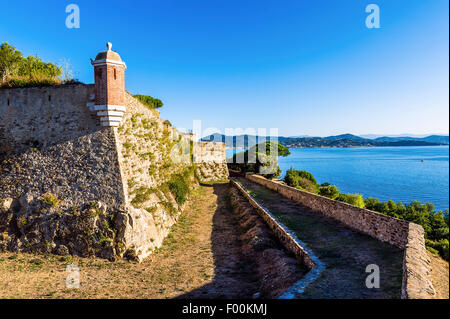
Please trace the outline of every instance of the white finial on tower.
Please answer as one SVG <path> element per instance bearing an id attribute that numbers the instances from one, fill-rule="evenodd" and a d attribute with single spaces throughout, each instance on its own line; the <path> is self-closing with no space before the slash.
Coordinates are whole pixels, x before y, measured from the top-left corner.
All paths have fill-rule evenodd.
<path id="1" fill-rule="evenodd" d="M 111 51 L 112 45 L 112 44 L 113 43 L 109 42 L 108 41 L 107 46 L 108 51 Z"/>

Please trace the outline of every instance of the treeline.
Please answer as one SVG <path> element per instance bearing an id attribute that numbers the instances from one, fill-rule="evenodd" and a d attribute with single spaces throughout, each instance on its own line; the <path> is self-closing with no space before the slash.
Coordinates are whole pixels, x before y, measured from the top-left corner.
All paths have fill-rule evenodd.
<path id="1" fill-rule="evenodd" d="M 340 201 L 363 208 L 365 208 L 393 217 L 413 222 L 422 226 L 425 231 L 426 246 L 428 250 L 440 256 L 447 261 L 449 260 L 449 211 L 436 211 L 433 204 L 429 203 L 422 204 L 421 202 L 415 201 L 405 205 L 401 202 L 396 203 L 392 200 L 382 202 L 376 198 L 369 198 L 365 199 L 359 194 L 351 194 L 341 193 L 335 186 L 328 183 L 318 184 L 316 180 L 312 174 L 306 171 L 298 170 L 292 168 L 287 171 L 284 181 L 290 186 L 316 194 Z"/>
<path id="2" fill-rule="evenodd" d="M 24 57 L 22 53 L 14 47 L 5 42 L 0 45 L 0 87 L 24 87 L 39 86 L 54 85 L 75 82 L 72 78 L 70 71 L 66 70 L 64 79 L 59 78 L 63 75 L 63 67 L 50 62 L 44 62 L 37 56 L 32 56 Z"/>

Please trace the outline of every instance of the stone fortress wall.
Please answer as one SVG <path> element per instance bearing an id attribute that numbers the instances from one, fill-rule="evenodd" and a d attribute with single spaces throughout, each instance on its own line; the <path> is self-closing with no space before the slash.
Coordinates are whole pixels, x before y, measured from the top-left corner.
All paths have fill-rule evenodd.
<path id="1" fill-rule="evenodd" d="M 90 218 L 86 212 L 92 203 L 101 202 L 102 209 L 106 208 L 111 214 L 124 210 L 125 206 L 123 189 L 114 129 L 107 127 L 102 127 L 96 114 L 92 114 L 86 106 L 93 93 L 94 85 L 75 84 L 41 88 L 0 89 L 0 199 L 3 203 L 0 214 L 0 248 L 16 251 L 32 250 L 68 252 L 83 255 L 94 254 L 109 258 L 113 255 L 114 246 L 105 242 L 99 248 L 85 243 L 86 237 L 109 233 L 97 218 Z M 53 204 L 45 203 L 44 195 Z"/>
<path id="2" fill-rule="evenodd" d="M 219 142 L 204 142 L 203 141 L 194 143 L 194 147 L 193 160 L 196 165 L 196 171 L 198 176 L 200 180 L 205 181 L 222 180 L 228 178 L 228 169 L 226 161 L 226 152 L 225 143 Z"/>
<path id="3" fill-rule="evenodd" d="M 275 181 L 269 180 L 258 175 L 246 173 L 245 177 L 250 180 L 266 187 L 279 193 L 285 197 L 295 201 L 319 213 L 327 216 L 339 221 L 349 227 L 400 248 L 404 250 L 403 271 L 402 298 L 409 299 L 426 299 L 434 295 L 434 289 L 430 277 L 430 261 L 425 248 L 424 230 L 421 226 L 413 223 L 391 217 L 372 211 L 354 206 L 338 201 L 297 189 Z"/>
<path id="4" fill-rule="evenodd" d="M 173 147 L 187 139 L 175 129 L 164 124 L 158 113 L 149 109 L 126 92 L 125 112 L 118 128 L 102 126 L 96 111 L 88 109 L 94 98 L 94 85 L 75 84 L 40 88 L 0 89 L 0 200 L 10 205 L 0 218 L 0 247 L 12 250 L 39 250 L 68 252 L 84 255 L 92 254 L 111 258 L 115 255 L 125 255 L 141 260 L 161 245 L 182 209 L 164 186 L 173 174 L 181 173 L 193 166 L 191 162 L 172 163 L 170 155 Z M 63 237 L 56 228 L 70 228 L 68 224 L 73 209 L 88 210 L 96 202 L 107 215 L 115 216 L 110 226 L 115 233 L 115 238 L 105 237 L 101 247 L 87 247 L 67 237 L 77 237 L 75 230 L 69 229 Z M 199 167 L 208 168 L 205 180 L 222 179 L 228 177 L 223 143 L 215 143 L 216 152 L 211 154 L 211 148 L 199 147 L 194 142 L 193 153 Z M 44 194 L 54 195 L 60 202 L 57 207 L 47 207 L 42 203 Z M 107 233 L 109 229 L 102 229 L 100 221 L 88 220 L 92 233 Z M 20 217 L 29 225 L 19 225 L 17 231 L 12 230 Z M 51 226 L 54 210 L 58 216 L 57 226 Z M 145 198 L 139 202 L 134 198 L 143 192 Z M 43 241 L 50 247 L 39 247 Z"/>
<path id="5" fill-rule="evenodd" d="M 123 67 L 120 58 L 108 45 L 108 51 L 101 52 L 93 63 L 96 70 L 112 58 L 116 59 L 107 71 L 95 76 L 95 85 L 75 84 L 45 87 L 0 89 L 0 250 L 7 249 L 13 251 L 39 251 L 86 256 L 94 255 L 112 260 L 119 256 L 142 260 L 161 244 L 183 209 L 184 205 L 179 205 L 168 187 L 168 181 L 177 175 L 189 176 L 191 187 L 195 187 L 194 168 L 189 148 L 184 160 L 178 160 L 180 145 L 190 146 L 190 140 L 162 120 L 157 111 L 149 109 L 125 91 L 123 78 L 114 76 L 114 66 Z M 209 177 L 220 179 L 228 177 L 225 155 L 217 152 L 216 166 L 210 166 Z M 194 157 L 201 160 L 204 156 L 202 147 L 197 148 L 193 142 Z M 95 95 L 108 93 L 108 99 Z M 99 84 L 104 90 L 95 90 Z M 225 147 L 218 144 L 217 149 Z"/>

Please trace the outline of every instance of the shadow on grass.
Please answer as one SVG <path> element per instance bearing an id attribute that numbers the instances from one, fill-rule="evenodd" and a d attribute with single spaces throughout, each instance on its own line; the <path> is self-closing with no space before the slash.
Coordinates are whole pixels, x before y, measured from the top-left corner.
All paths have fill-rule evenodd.
<path id="1" fill-rule="evenodd" d="M 211 237 L 214 262 L 214 275 L 211 282 L 203 286 L 177 297 L 176 299 L 195 298 L 221 298 L 226 299 L 231 298 L 235 299 L 246 298 L 251 298 L 252 294 L 258 290 L 258 279 L 253 264 L 242 255 L 240 247 L 239 234 L 239 226 L 233 214 L 229 199 L 229 182 L 220 181 L 215 183 L 201 183 L 202 186 L 210 187 L 214 188 L 214 193 L 217 197 L 217 208 L 214 213 Z"/>

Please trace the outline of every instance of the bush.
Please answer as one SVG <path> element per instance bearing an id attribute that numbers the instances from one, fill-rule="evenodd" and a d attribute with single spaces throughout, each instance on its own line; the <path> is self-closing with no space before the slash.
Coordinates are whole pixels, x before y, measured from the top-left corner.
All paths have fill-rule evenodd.
<path id="1" fill-rule="evenodd" d="M 51 86 L 63 84 L 63 82 L 57 78 L 47 77 L 39 76 L 41 77 L 33 77 L 29 78 L 17 76 L 13 76 L 15 77 L 11 77 L 1 84 L 0 87 L 5 88 L 15 88 L 38 87 Z"/>
<path id="2" fill-rule="evenodd" d="M 362 208 L 366 207 L 365 206 L 364 200 L 361 194 L 347 194 L 341 193 L 336 199 L 343 202 Z"/>
<path id="3" fill-rule="evenodd" d="M 301 178 L 298 178 L 296 182 L 297 182 L 298 186 L 295 187 L 306 191 L 307 191 L 311 193 L 317 194 L 318 190 L 317 185 L 312 182 L 311 180 L 305 178 L 299 177 Z"/>
<path id="4" fill-rule="evenodd" d="M 306 171 L 302 170 L 300 171 L 296 171 L 299 177 L 307 179 L 311 181 L 312 183 L 317 184 L 317 182 L 316 180 L 311 173 L 310 173 Z"/>
<path id="5" fill-rule="evenodd" d="M 382 205 L 379 199 L 370 197 L 370 198 L 365 199 L 365 207 L 370 210 L 376 211 L 380 211 L 382 206 Z"/>
<path id="6" fill-rule="evenodd" d="M 188 195 L 190 191 L 189 187 L 188 178 L 182 174 L 174 174 L 169 181 L 168 184 L 169 189 L 174 196 L 176 201 L 179 205 L 181 205 L 186 202 L 187 198 L 187 194 Z"/>
<path id="7" fill-rule="evenodd" d="M 340 191 L 338 190 L 336 186 L 332 185 L 334 186 L 323 186 L 319 187 L 319 195 L 327 197 L 332 199 L 336 199 L 339 195 Z"/>
<path id="8" fill-rule="evenodd" d="M 435 249 L 429 246 L 426 246 L 426 249 L 432 253 L 439 256 L 439 252 Z"/>
<path id="9" fill-rule="evenodd" d="M 3 42 L 0 47 L 0 77 L 1 83 L 0 87 L 22 87 L 45 86 L 49 86 L 64 83 L 59 77 L 63 72 L 62 67 L 50 62 L 44 62 L 37 56 L 32 56 L 24 57 L 21 52 L 17 50 L 6 42 Z"/>
<path id="10" fill-rule="evenodd" d="M 284 180 L 289 186 L 296 187 L 296 188 L 301 187 L 301 188 L 309 191 L 315 193 L 317 193 L 318 189 L 318 185 L 316 180 L 315 179 L 312 174 L 306 171 L 301 171 L 290 168 L 286 173 Z"/>
<path id="11" fill-rule="evenodd" d="M 449 240 L 447 239 L 442 239 L 438 241 L 434 241 L 426 239 L 426 245 L 428 250 L 439 255 L 444 259 L 448 261 L 449 261 Z"/>
<path id="12" fill-rule="evenodd" d="M 148 107 L 148 108 L 153 109 L 159 108 L 163 106 L 163 102 L 159 99 L 151 97 L 153 96 L 143 95 L 138 94 L 132 96 L 137 99 L 143 104 Z"/>
<path id="13" fill-rule="evenodd" d="M 137 208 L 141 206 L 139 205 L 149 200 L 152 193 L 154 193 L 154 189 L 149 188 L 145 186 L 140 186 L 140 187 L 136 189 L 135 194 L 136 194 L 132 201 L 131 202 L 132 205 Z"/>

